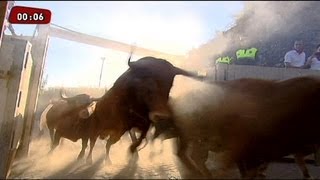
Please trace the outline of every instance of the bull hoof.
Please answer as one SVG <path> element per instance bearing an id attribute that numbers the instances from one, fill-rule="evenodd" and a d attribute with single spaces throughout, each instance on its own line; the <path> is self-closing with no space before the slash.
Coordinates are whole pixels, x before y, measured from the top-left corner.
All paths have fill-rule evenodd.
<path id="1" fill-rule="evenodd" d="M 47 156 L 51 155 L 53 152 L 53 150 L 50 150 L 47 154 Z"/>
<path id="2" fill-rule="evenodd" d="M 136 147 L 134 146 L 130 146 L 130 151 L 132 154 L 136 152 Z"/>

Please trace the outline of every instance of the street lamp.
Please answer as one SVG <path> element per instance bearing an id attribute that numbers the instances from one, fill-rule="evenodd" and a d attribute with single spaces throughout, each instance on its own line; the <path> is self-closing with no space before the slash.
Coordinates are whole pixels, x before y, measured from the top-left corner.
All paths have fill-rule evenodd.
<path id="1" fill-rule="evenodd" d="M 99 89 L 101 86 L 100 87 L 102 75 L 103 70 L 104 62 L 106 59 L 105 57 L 101 57 L 102 62 L 100 75 L 99 84 Z"/>

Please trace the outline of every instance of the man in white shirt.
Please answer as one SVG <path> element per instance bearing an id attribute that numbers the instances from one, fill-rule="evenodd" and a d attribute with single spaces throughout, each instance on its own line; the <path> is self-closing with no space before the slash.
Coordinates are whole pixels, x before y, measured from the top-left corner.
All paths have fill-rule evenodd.
<path id="1" fill-rule="evenodd" d="M 294 49 L 286 53 L 284 59 L 285 67 L 290 68 L 306 68 L 305 64 L 306 58 L 305 51 L 304 53 L 304 48 L 302 40 L 296 40 L 294 43 Z"/>

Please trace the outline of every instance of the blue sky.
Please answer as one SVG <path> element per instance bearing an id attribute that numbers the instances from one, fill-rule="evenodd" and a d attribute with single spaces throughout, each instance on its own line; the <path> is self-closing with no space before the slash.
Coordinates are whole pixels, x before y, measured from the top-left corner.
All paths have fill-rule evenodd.
<path id="1" fill-rule="evenodd" d="M 51 22 L 70 29 L 84 33 L 130 44 L 134 43 L 142 47 L 179 55 L 184 55 L 190 50 L 208 41 L 214 37 L 216 31 L 222 31 L 227 29 L 234 21 L 233 17 L 243 9 L 243 2 L 235 1 L 162 1 L 146 1 L 148 2 L 136 1 L 132 2 L 126 1 L 81 1 L 77 2 L 73 1 L 16 1 L 16 5 L 35 7 L 49 9 L 52 13 L 52 17 Z M 115 51 L 56 38 L 50 38 L 50 42 L 44 72 L 44 76 L 48 75 L 48 82 L 47 86 L 84 86 L 97 87 L 99 83 L 100 70 L 101 66 L 101 57 L 106 57 L 101 84 L 104 87 L 110 87 L 120 74 L 127 69 L 126 61 L 128 57 L 128 53 Z M 35 25 L 14 25 L 17 34 L 32 35 Z"/>

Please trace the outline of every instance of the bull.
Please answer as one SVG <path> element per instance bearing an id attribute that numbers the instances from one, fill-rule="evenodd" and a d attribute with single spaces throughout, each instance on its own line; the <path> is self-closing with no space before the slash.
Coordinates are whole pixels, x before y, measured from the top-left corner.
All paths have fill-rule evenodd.
<path id="1" fill-rule="evenodd" d="M 147 132 L 151 124 L 160 124 L 168 120 L 171 116 L 171 112 L 168 106 L 169 93 L 176 75 L 182 75 L 200 80 L 203 80 L 204 77 L 188 71 L 179 68 L 174 66 L 166 60 L 153 57 L 145 57 L 134 62 L 130 62 L 130 57 L 128 60 L 129 69 L 122 74 L 115 82 L 112 88 L 110 88 L 96 104 L 95 112 L 93 113 L 95 124 L 93 128 L 96 133 L 90 140 L 93 144 L 89 143 L 92 150 L 95 141 L 98 137 L 103 138 L 109 136 L 106 146 L 106 160 L 111 163 L 109 156 L 110 147 L 118 141 L 125 132 L 135 128 L 141 131 L 141 134 L 137 141 L 130 146 L 130 152 L 133 153 L 140 144 L 142 140 L 146 137 Z"/>
<path id="2" fill-rule="evenodd" d="M 100 98 L 92 98 L 86 94 L 80 94 L 73 97 L 67 97 L 63 94 L 61 89 L 60 94 L 61 100 L 55 101 L 50 103 L 45 109 L 41 115 L 40 120 L 40 132 L 44 133 L 43 132 L 44 125 L 48 127 L 51 141 L 51 146 L 50 153 L 58 146 L 61 136 L 75 142 L 79 139 L 82 139 L 82 148 L 78 156 L 78 160 L 83 157 L 87 146 L 89 135 L 85 125 L 91 119 L 90 115 L 91 113 L 89 105 L 98 100 Z"/>
<path id="3" fill-rule="evenodd" d="M 318 108 L 320 105 L 320 82 L 319 78 L 313 77 L 299 77 L 280 81 L 246 78 L 228 81 L 216 82 L 206 85 L 203 91 L 188 94 L 182 98 L 177 98 L 172 102 L 173 114 L 174 114 L 173 123 L 179 135 L 179 146 L 178 155 L 186 166 L 205 177 L 211 178 L 212 176 L 205 163 L 208 157 L 208 150 L 218 152 L 222 150 L 227 158 L 223 161 L 225 169 L 233 164 L 236 163 L 243 178 L 256 178 L 260 167 L 263 167 L 264 163 L 268 163 L 287 155 L 302 152 L 305 146 L 312 144 L 319 144 L 320 139 L 320 135 L 317 129 L 320 124 L 318 113 Z M 182 107 L 187 105 L 191 107 L 185 111 Z"/>
<path id="4" fill-rule="evenodd" d="M 50 101 L 50 103 L 45 109 L 42 113 L 40 119 L 40 137 L 44 132 L 45 125 L 47 126 L 50 135 L 51 143 L 51 147 L 50 152 L 52 152 L 59 144 L 61 138 L 66 138 L 74 142 L 78 141 L 80 138 L 82 141 L 82 148 L 78 156 L 78 160 L 83 158 L 88 143 L 88 139 L 90 138 L 89 130 L 87 127 L 88 123 L 93 122 L 91 115 L 95 106 L 94 101 L 100 100 L 97 98 L 91 98 L 86 94 L 82 94 L 72 97 L 67 97 L 60 92 L 61 100 L 55 101 Z M 129 131 L 132 142 L 136 142 L 137 138 L 134 130 Z M 90 157 L 90 153 L 88 156 Z"/>

